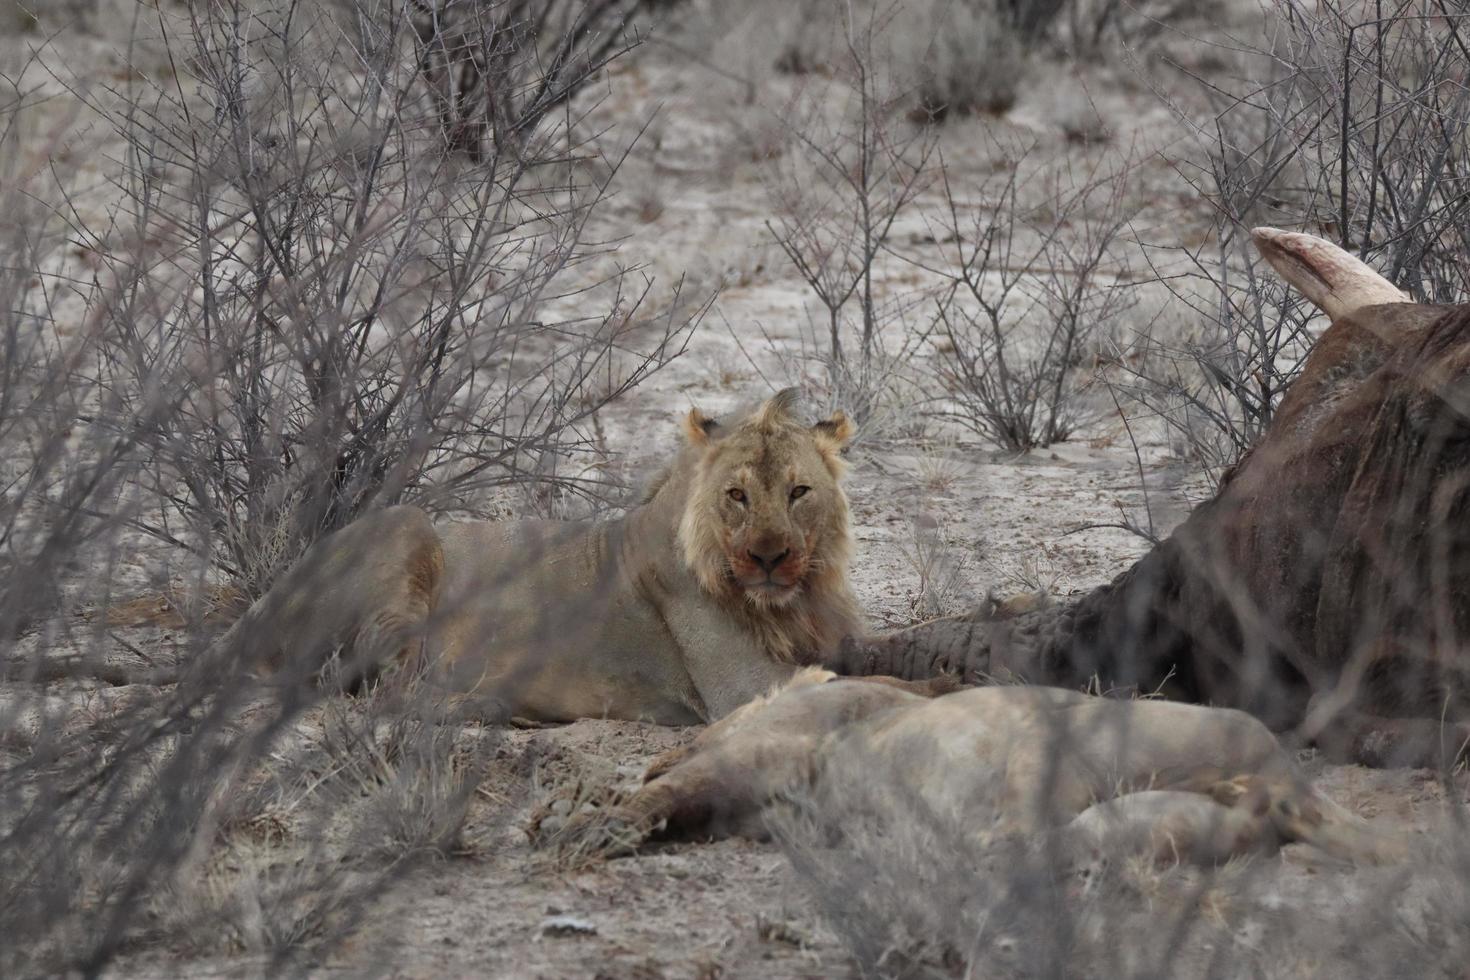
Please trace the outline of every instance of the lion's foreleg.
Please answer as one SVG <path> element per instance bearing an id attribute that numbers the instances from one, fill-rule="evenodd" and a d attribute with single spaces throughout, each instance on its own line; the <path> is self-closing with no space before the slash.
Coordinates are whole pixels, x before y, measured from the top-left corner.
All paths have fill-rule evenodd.
<path id="1" fill-rule="evenodd" d="M 649 780 L 618 809 L 619 820 L 636 829 L 640 840 L 650 837 L 716 837 L 741 833 L 761 835 L 761 812 L 779 795 L 810 786 L 816 745 L 812 739 L 786 739 L 755 734 L 739 736 L 715 748 L 702 750 L 697 743 L 665 773 Z"/>
<path id="2" fill-rule="evenodd" d="M 645 784 L 608 814 L 602 829 L 611 853 L 622 853 L 634 850 L 649 838 L 695 836 L 711 826 L 718 811 L 735 803 L 714 754 L 699 755 L 691 747 L 680 760 L 670 759 L 668 767 L 661 774 L 646 776 Z"/>
<path id="3" fill-rule="evenodd" d="M 410 680 L 422 674 L 429 666 L 425 643 L 430 620 L 435 611 L 443 575 L 443 552 L 436 535 L 404 542 L 403 554 L 395 556 L 398 574 L 388 574 L 376 583 L 366 620 L 351 643 L 352 667 L 357 675 L 369 675 L 385 668 L 398 667 L 398 678 Z"/>
<path id="4" fill-rule="evenodd" d="M 644 783 L 649 783 L 665 775 L 692 755 L 699 747 L 696 742 L 691 743 L 671 749 L 661 753 L 650 762 L 642 777 Z"/>
<path id="5" fill-rule="evenodd" d="M 1319 793 L 1304 779 L 1288 774 L 1263 775 L 1250 773 L 1217 783 L 1209 794 L 1218 801 L 1235 808 L 1243 808 L 1266 815 L 1282 841 L 1307 843 L 1336 858 L 1362 864 L 1381 864 L 1405 859 L 1410 853 L 1409 839 L 1404 835 L 1377 828 Z"/>
<path id="6" fill-rule="evenodd" d="M 1135 815 L 1145 814 L 1149 798 L 1172 801 L 1155 816 L 1167 840 L 1193 843 L 1192 853 L 1215 863 L 1240 854 L 1272 850 L 1283 843 L 1307 843 L 1338 859 L 1374 865 L 1399 860 L 1409 855 L 1408 839 L 1401 835 L 1376 828 L 1319 793 L 1309 782 L 1284 762 L 1278 766 L 1274 760 L 1259 771 L 1225 777 L 1216 769 L 1205 767 L 1188 776 L 1168 783 L 1168 788 L 1118 797 L 1108 803 L 1131 809 Z M 1211 816 L 1210 801 L 1227 811 Z"/>

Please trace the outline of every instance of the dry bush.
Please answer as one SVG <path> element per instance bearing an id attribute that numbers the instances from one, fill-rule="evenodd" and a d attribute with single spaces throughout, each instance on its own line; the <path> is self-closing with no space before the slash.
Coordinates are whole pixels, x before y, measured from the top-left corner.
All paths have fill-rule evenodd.
<path id="1" fill-rule="evenodd" d="M 1183 21 L 1206 22 L 1223 20 L 1229 13 L 1228 4 L 1222 0 L 1063 0 L 1063 9 L 1055 13 L 1055 31 L 1064 47 L 1075 57 L 1100 60 L 1113 56 L 1117 49 L 1137 49 L 1174 30 Z"/>
<path id="2" fill-rule="evenodd" d="M 495 155 L 520 152 L 522 142 L 532 138 L 543 117 L 567 104 L 585 85 L 588 79 L 642 40 L 632 20 L 657 4 L 651 0 L 411 0 L 408 9 L 415 41 L 418 66 L 432 94 L 446 145 L 478 162 Z"/>
<path id="3" fill-rule="evenodd" d="M 192 580 L 228 577 L 253 594 L 324 531 L 408 494 L 434 509 L 511 499 L 530 483 L 594 498 L 604 491 L 595 477 L 562 477 L 556 460 L 593 451 L 593 415 L 680 350 L 686 323 L 639 307 L 646 282 L 602 282 L 595 307 L 579 265 L 603 250 L 583 233 L 607 182 L 587 182 L 567 115 L 547 112 L 503 154 L 490 139 L 476 163 L 448 151 L 417 60 L 408 6 L 362 3 L 346 26 L 311 8 L 232 3 L 151 10 L 146 21 L 172 72 L 127 74 L 116 86 L 74 90 L 92 129 L 15 137 L 34 93 L 0 91 L 0 204 L 8 218 L 0 233 L 0 697 L 0 936 L 0 974 L 102 973 L 122 952 L 152 944 L 262 951 L 278 964 L 341 938 L 418 858 L 474 845 L 475 787 L 489 744 L 407 704 L 322 735 L 319 714 L 333 688 L 262 680 L 258 650 L 213 648 L 202 614 L 135 645 L 106 616 L 73 614 L 139 582 L 138 563 L 176 563 Z M 150 919 L 159 898 L 203 880 L 202 919 Z M 76 181 L 64 163 L 92 153 L 116 161 L 101 189 Z"/>
<path id="4" fill-rule="evenodd" d="M 839 76 L 848 71 L 850 41 L 855 27 L 872 33 L 872 66 L 889 80 L 895 107 L 934 120 L 975 112 L 1004 112 L 1014 104 L 1027 77 L 1030 53 L 1046 32 L 1050 15 L 1037 16 L 1052 0 L 1017 2 L 986 0 L 761 0 L 739 4 L 690 4 L 691 10 L 673 19 L 668 44 L 726 79 L 743 79 L 746 99 L 754 98 L 755 86 L 773 71 L 810 80 Z"/>
<path id="5" fill-rule="evenodd" d="M 1027 554 L 1013 567 L 996 570 L 998 586 L 1008 592 L 1045 597 L 1055 596 L 1061 575 L 1050 558 L 1043 552 Z"/>
<path id="6" fill-rule="evenodd" d="M 999 447 L 1020 452 L 1067 439 L 1086 418 L 1077 396 L 1077 374 L 1095 328 L 1127 305 L 1128 293 L 1115 284 L 1128 276 L 1119 237 L 1131 216 L 1124 199 L 1125 174 L 1075 171 L 1069 163 L 1057 168 L 1035 161 L 1032 146 L 1011 152 L 1012 164 L 974 191 L 957 189 L 944 174 L 945 212 L 931 227 L 930 237 L 943 244 L 944 263 L 925 267 L 949 282 L 936 304 L 944 343 L 939 345 L 941 381 L 950 404 L 939 413 Z M 1023 195 L 1023 189 L 1044 188 L 1039 201 Z"/>
<path id="7" fill-rule="evenodd" d="M 591 452 L 589 419 L 681 348 L 682 321 L 646 322 L 639 307 L 646 282 L 618 288 L 610 309 L 589 318 L 560 319 L 550 312 L 568 299 L 568 270 L 598 252 L 582 231 L 608 186 L 546 176 L 571 152 L 564 127 L 518 128 L 513 151 L 487 150 L 465 166 L 437 145 L 404 8 L 364 8 L 352 35 L 335 33 L 329 21 L 257 14 L 239 6 L 191 14 L 192 66 L 206 106 L 160 85 L 116 106 L 96 104 L 129 143 L 112 233 L 90 243 L 115 301 L 94 311 L 102 386 L 129 403 L 167 381 L 180 404 L 164 424 L 143 428 L 133 460 L 150 481 L 139 489 L 135 527 L 216 563 L 253 596 L 322 534 L 413 492 L 432 508 L 463 508 L 497 488 L 549 481 L 564 493 L 597 496 L 596 483 L 557 476 L 551 457 Z M 101 413 L 97 423 L 119 429 L 134 423 L 126 414 Z M 612 361 L 615 349 L 641 356 Z M 149 261 L 154 248 L 170 261 Z"/>
<path id="8" fill-rule="evenodd" d="M 921 484 L 925 489 L 936 492 L 945 492 L 957 484 L 965 473 L 964 456 L 953 439 L 942 438 L 937 440 L 921 439 L 924 449 L 917 459 L 917 469 Z"/>
<path id="9" fill-rule="evenodd" d="M 542 801 L 531 815 L 526 831 L 534 846 L 543 856 L 548 867 L 560 872 L 572 872 L 588 869 L 609 857 L 629 854 L 641 841 L 639 833 L 618 817 L 615 808 L 627 800 L 628 793 L 610 767 L 591 767 L 571 778 L 559 780 L 538 769 L 533 774 L 533 794 Z"/>
<path id="10" fill-rule="evenodd" d="M 207 867 L 197 870 L 198 877 L 172 885 L 154 900 L 154 941 L 179 943 L 195 955 L 242 953 L 265 957 L 272 966 L 301 965 L 304 956 L 328 947 L 351 932 L 364 912 L 365 887 L 338 857 L 313 846 L 252 845 L 230 842 L 219 848 Z"/>
<path id="11" fill-rule="evenodd" d="M 1070 5 L 1075 4 L 1076 0 L 997 0 L 996 9 L 1021 36 L 1029 41 L 1034 41 L 1046 34 L 1062 11 Z"/>
<path id="12" fill-rule="evenodd" d="M 1180 110 L 1208 162 L 1184 174 L 1214 207 L 1215 228 L 1203 246 L 1183 252 L 1184 278 L 1171 270 L 1167 279 L 1177 302 L 1188 304 L 1205 326 L 1200 340 L 1184 347 L 1166 340 L 1146 344 L 1148 361 L 1130 392 L 1178 432 L 1213 480 L 1255 442 L 1302 362 L 1322 321 L 1261 266 L 1246 231 L 1258 223 L 1315 230 L 1367 261 L 1421 302 L 1454 303 L 1470 298 L 1470 261 L 1463 147 L 1470 124 L 1470 102 L 1462 65 L 1470 38 L 1470 14 L 1439 0 L 1402 0 L 1393 4 L 1331 3 L 1308 9 L 1285 0 L 1275 5 L 1266 43 L 1256 50 L 1227 52 L 1247 77 L 1208 90 L 1216 111 L 1202 123 Z"/>
<path id="13" fill-rule="evenodd" d="M 937 122 L 953 114 L 1002 113 L 1013 107 L 1027 81 L 1030 55 L 1028 40 L 1034 40 L 1045 28 L 1035 17 L 1043 3 L 1017 4 L 1017 11 L 998 10 L 987 2 L 944 2 L 940 0 L 905 9 L 895 16 L 892 56 L 900 66 L 898 83 L 908 90 L 919 114 Z"/>
<path id="14" fill-rule="evenodd" d="M 879 47 L 883 23 L 847 13 L 842 20 L 844 51 L 832 82 L 808 92 L 790 107 L 784 120 L 792 137 L 792 151 L 771 162 L 767 184 L 774 212 L 767 229 L 806 286 L 813 303 L 796 362 L 806 377 L 798 378 L 828 407 L 845 409 L 858 428 L 858 442 L 891 425 L 904 365 L 924 340 L 925 329 L 910 322 L 917 302 L 911 299 L 882 300 L 879 293 L 890 233 L 926 184 L 928 165 L 937 143 L 927 129 L 908 127 L 893 117 L 893 89 Z"/>

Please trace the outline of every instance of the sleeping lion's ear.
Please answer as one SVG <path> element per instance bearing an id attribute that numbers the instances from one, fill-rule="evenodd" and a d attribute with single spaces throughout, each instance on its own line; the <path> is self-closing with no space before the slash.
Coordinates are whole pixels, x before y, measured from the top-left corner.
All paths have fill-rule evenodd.
<path id="1" fill-rule="evenodd" d="M 848 446 L 854 433 L 854 426 L 844 412 L 837 411 L 828 419 L 817 423 L 811 428 L 820 447 L 830 452 L 841 452 Z"/>
<path id="2" fill-rule="evenodd" d="M 709 444 L 712 433 L 718 426 L 718 422 L 713 418 L 706 415 L 698 408 L 691 408 L 684 421 L 685 435 L 693 446 L 705 446 Z"/>

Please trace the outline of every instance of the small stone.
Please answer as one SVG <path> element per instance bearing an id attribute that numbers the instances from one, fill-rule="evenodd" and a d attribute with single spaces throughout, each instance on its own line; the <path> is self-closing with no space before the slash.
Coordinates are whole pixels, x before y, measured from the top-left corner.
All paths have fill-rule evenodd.
<path id="1" fill-rule="evenodd" d="M 564 938 L 597 935 L 598 930 L 595 924 L 588 920 L 571 915 L 562 914 L 547 917 L 540 925 L 537 938 Z"/>

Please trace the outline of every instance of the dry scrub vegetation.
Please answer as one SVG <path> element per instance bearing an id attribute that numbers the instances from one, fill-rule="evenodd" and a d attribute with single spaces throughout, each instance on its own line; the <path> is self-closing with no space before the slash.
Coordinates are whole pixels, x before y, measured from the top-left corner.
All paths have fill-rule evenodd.
<path id="1" fill-rule="evenodd" d="M 729 843 L 607 863 L 564 828 L 619 798 L 647 759 L 693 735 L 597 722 L 532 733 L 460 718 L 415 676 L 373 673 L 361 656 L 261 673 L 210 640 L 314 541 L 365 512 L 407 500 L 442 515 L 588 517 L 628 500 L 624 460 L 717 364 L 715 391 L 803 384 L 816 407 L 845 409 L 861 425 L 856 459 L 902 490 L 901 451 L 919 447 L 920 505 L 893 543 L 874 522 L 871 591 L 912 620 L 962 611 L 981 601 L 991 528 L 923 509 L 963 491 L 978 458 L 1113 441 L 1144 510 L 1120 523 L 1151 536 L 1159 459 L 1195 491 L 1218 480 L 1261 433 L 1322 323 L 1256 260 L 1243 229 L 1260 222 L 1312 230 L 1353 249 L 1422 301 L 1470 300 L 1466 177 L 1470 19 L 1448 0 L 1278 2 L 1246 17 L 1217 4 L 1074 0 L 754 0 L 345 0 L 41 7 L 1 0 L 0 198 L 0 965 L 3 976 L 190 972 L 197 959 L 267 976 L 331 966 L 638 976 L 794 973 L 882 976 L 1328 976 L 1457 975 L 1470 952 L 1470 853 L 1458 832 L 1435 839 L 1412 870 L 1249 864 L 1208 873 L 1129 865 L 1058 883 L 1037 847 L 979 850 L 953 825 L 902 800 L 792 800 L 773 825 L 777 849 Z M 669 917 L 668 931 L 568 954 L 544 936 L 583 935 L 580 924 L 533 925 L 594 893 L 608 917 Z M 450 905 L 505 910 L 487 949 L 456 933 L 461 960 L 427 948 L 425 910 Z M 1405 821 L 1461 808 L 1462 772 L 1383 782 Z M 754 218 L 694 246 L 648 247 L 685 224 L 728 205 L 707 183 L 732 186 Z M 1119 103 L 1167 107 L 1168 151 L 1126 132 Z M 1025 544 L 1026 561 L 995 576 L 1047 592 L 1051 557 Z M 125 57 L 94 73 L 72 40 L 105 30 Z M 655 114 L 658 81 L 683 73 L 715 107 L 680 96 Z M 672 905 L 721 921 L 691 953 Z M 1054 79 L 1066 79 L 1046 127 L 1016 125 Z M 1153 181 L 1193 209 L 1172 225 L 1141 187 Z M 710 165 L 682 184 L 677 153 Z M 1364 793 L 1354 774 L 1328 777 L 1346 795 Z M 771 884 L 790 864 L 795 898 Z"/>
<path id="2" fill-rule="evenodd" d="M 437 511 L 504 508 L 507 492 L 555 514 L 618 491 L 585 466 L 596 412 L 679 353 L 698 306 L 644 304 L 648 283 L 633 270 L 592 285 L 567 273 L 605 249 L 585 233 L 618 162 L 586 175 L 598 152 L 579 142 L 570 120 L 540 125 L 638 38 L 619 5 L 551 5 L 539 30 L 508 8 L 514 27 L 456 19 L 452 29 L 413 5 L 355 5 L 336 10 L 238 3 L 153 12 L 137 35 L 154 49 L 158 75 L 101 81 L 65 78 L 79 115 L 108 130 L 120 155 L 102 190 L 80 188 L 65 169 L 69 119 L 36 144 L 17 130 L 39 124 L 41 99 L 22 85 L 9 95 L 7 156 L 5 256 L 6 374 L 0 429 L 8 471 L 3 509 L 5 659 L 3 853 L 8 885 L 0 912 L 6 974 L 101 969 L 122 947 L 170 939 L 290 958 L 353 925 L 388 878 L 426 857 L 473 852 L 466 823 L 492 744 L 482 731 L 444 725 L 409 677 L 376 692 L 350 659 L 323 671 L 290 665 L 269 684 L 254 680 L 259 666 L 208 646 L 210 602 L 165 604 L 182 619 L 164 649 L 142 650 L 109 628 L 113 566 L 148 537 L 171 547 L 161 578 L 196 596 L 254 598 L 313 541 L 364 511 L 410 497 Z M 60 619 L 63 636 L 35 625 L 79 603 L 98 611 L 89 622 Z M 447 97 L 439 86 L 447 57 L 460 86 Z M 508 53 L 506 37 L 531 29 Z"/>

